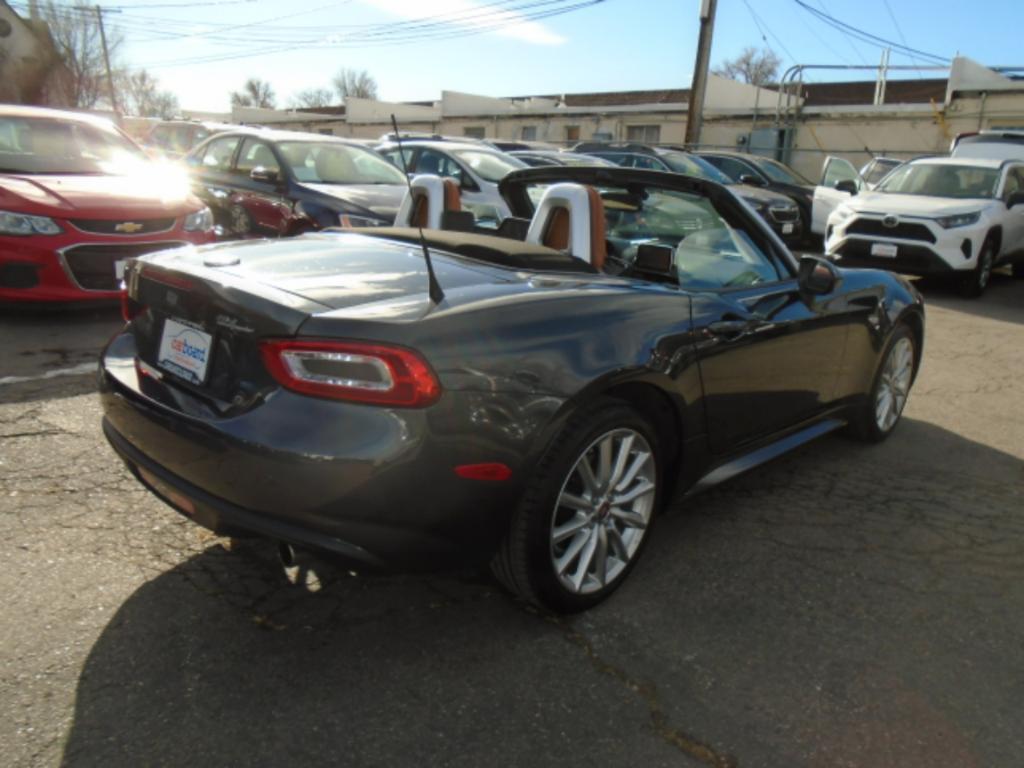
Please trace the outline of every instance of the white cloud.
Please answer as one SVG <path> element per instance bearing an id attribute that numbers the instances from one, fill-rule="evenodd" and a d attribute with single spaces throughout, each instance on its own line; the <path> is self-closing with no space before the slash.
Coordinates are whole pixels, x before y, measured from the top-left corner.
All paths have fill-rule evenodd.
<path id="1" fill-rule="evenodd" d="M 417 20 L 444 21 L 452 27 L 468 29 L 485 29 L 501 23 L 500 28 L 492 29 L 493 33 L 534 44 L 545 45 L 559 45 L 566 42 L 565 38 L 557 34 L 541 23 L 527 20 L 520 12 L 502 10 L 497 7 L 490 7 L 491 3 L 472 0 L 431 0 L 427 2 L 420 0 L 362 0 L 368 4 L 374 6 L 390 14 L 410 20 Z M 437 27 L 431 27 L 430 31 L 437 31 Z"/>

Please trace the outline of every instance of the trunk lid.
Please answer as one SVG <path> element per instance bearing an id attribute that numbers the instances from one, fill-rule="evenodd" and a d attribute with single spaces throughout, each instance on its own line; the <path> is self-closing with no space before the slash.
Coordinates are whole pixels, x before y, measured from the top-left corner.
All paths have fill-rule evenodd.
<path id="1" fill-rule="evenodd" d="M 227 243 L 200 248 L 182 248 L 146 256 L 131 264 L 126 272 L 127 293 L 135 306 L 147 308 L 131 324 L 139 360 L 155 376 L 170 376 L 169 380 L 219 403 L 223 408 L 246 403 L 275 384 L 260 359 L 259 340 L 295 336 L 311 316 L 347 310 L 353 338 L 366 334 L 357 328 L 361 321 L 414 322 L 430 310 L 426 267 L 420 246 L 346 232 L 312 234 L 286 240 Z M 500 270 L 435 256 L 434 269 L 446 291 L 504 281 Z M 340 332 L 340 318 L 331 325 L 332 336 Z"/>

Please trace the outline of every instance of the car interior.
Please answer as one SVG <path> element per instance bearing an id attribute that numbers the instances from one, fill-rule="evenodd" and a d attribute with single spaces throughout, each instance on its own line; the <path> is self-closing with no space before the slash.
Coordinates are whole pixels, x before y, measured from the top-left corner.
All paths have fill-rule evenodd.
<path id="1" fill-rule="evenodd" d="M 527 190 L 536 207 L 531 219 L 511 218 L 503 220 L 497 230 L 478 227 L 469 211 L 462 210 L 454 181 L 430 175 L 415 176 L 396 217 L 396 227 L 421 227 L 425 229 L 505 238 L 565 254 L 597 271 L 697 289 L 739 288 L 782 279 L 787 273 L 768 249 L 739 223 L 720 213 L 709 198 L 690 193 L 654 187 L 602 188 L 576 183 L 546 184 Z M 505 263 L 496 250 L 484 260 Z M 385 235 L 382 229 L 371 234 Z"/>

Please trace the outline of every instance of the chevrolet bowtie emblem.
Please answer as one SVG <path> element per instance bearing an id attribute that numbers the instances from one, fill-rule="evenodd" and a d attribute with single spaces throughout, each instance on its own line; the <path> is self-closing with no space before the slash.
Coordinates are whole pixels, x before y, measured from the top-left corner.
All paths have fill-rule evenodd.
<path id="1" fill-rule="evenodd" d="M 143 229 L 145 225 L 138 223 L 129 221 L 117 224 L 114 228 L 115 232 L 130 234 L 135 233 Z"/>

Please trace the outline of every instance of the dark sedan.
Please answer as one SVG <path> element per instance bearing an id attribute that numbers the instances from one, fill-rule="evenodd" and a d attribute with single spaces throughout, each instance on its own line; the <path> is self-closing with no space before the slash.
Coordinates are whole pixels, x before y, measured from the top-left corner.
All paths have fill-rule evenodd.
<path id="1" fill-rule="evenodd" d="M 713 165 L 735 182 L 756 186 L 788 196 L 796 203 L 799 209 L 803 230 L 809 238 L 811 232 L 812 212 L 815 184 L 804 177 L 788 166 L 773 159 L 751 154 L 725 151 L 704 151 L 697 153 L 699 157 Z"/>
<path id="2" fill-rule="evenodd" d="M 912 286 L 888 272 L 842 269 L 814 256 L 798 261 L 750 209 L 717 183 L 677 175 L 628 169 L 551 167 L 516 171 L 500 188 L 516 218 L 532 221 L 524 241 L 475 232 L 392 229 L 313 233 L 289 240 L 228 243 L 143 257 L 128 266 L 124 307 L 130 321 L 102 353 L 100 382 L 106 437 L 134 474 L 157 495 L 199 524 L 224 533 L 253 533 L 301 546 L 329 550 L 365 567 L 435 568 L 455 562 L 489 562 L 501 582 L 527 599 L 564 611 L 593 606 L 620 585 L 638 558 L 669 498 L 707 487 L 843 426 L 869 441 L 883 440 L 896 427 L 920 360 L 924 330 L 923 306 Z"/>
<path id="3" fill-rule="evenodd" d="M 361 144 L 314 134 L 250 129 L 221 132 L 196 147 L 186 158 L 194 192 L 208 204 L 224 234 L 235 237 L 281 237 L 334 226 L 361 227 L 391 225 L 408 185 L 403 174 L 374 152 Z"/>

